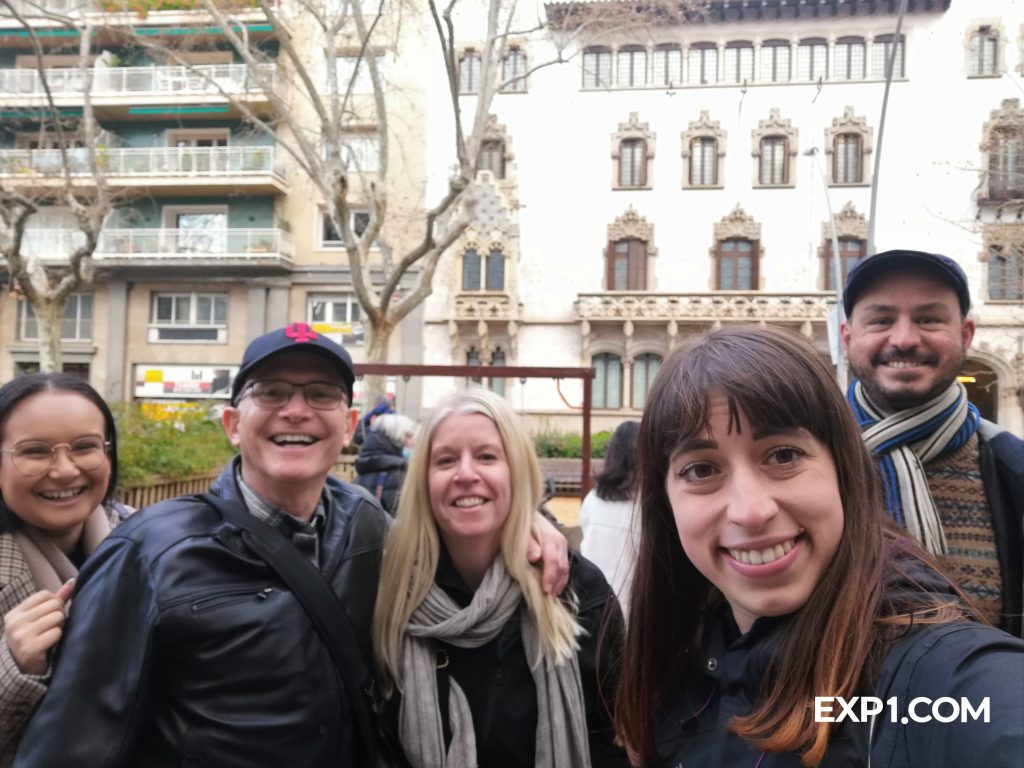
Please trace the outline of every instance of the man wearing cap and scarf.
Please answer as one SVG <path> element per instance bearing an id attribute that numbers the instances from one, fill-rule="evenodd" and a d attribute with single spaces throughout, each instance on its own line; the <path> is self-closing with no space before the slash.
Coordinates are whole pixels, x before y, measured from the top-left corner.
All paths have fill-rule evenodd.
<path id="1" fill-rule="evenodd" d="M 966 277 L 959 265 L 947 256 L 895 249 L 864 258 L 849 271 L 843 299 L 847 319 L 841 328 L 842 340 L 855 376 L 847 395 L 863 431 L 863 437 L 879 463 L 889 513 L 930 551 L 988 621 L 1017 636 L 1023 636 L 1021 616 L 1024 598 L 1024 441 L 983 418 L 968 400 L 965 386 L 957 380 L 975 331 L 974 321 L 969 317 L 970 293 Z"/>
<path id="2" fill-rule="evenodd" d="M 350 406 L 354 374 L 349 353 L 305 324 L 295 323 L 255 339 L 247 348 L 222 419 L 228 438 L 241 451 L 210 488 L 221 504 L 241 510 L 241 528 L 203 498 L 186 495 L 138 513 L 97 551 L 80 573 L 63 644 L 47 696 L 25 732 L 15 766 L 219 766 L 372 766 L 376 753 L 368 697 L 346 677 L 352 666 L 340 670 L 307 611 L 259 550 L 246 512 L 269 529 L 278 546 L 291 546 L 313 566 L 339 601 L 364 667 L 370 658 L 370 630 L 387 516 L 367 493 L 327 475 L 355 426 Z"/>

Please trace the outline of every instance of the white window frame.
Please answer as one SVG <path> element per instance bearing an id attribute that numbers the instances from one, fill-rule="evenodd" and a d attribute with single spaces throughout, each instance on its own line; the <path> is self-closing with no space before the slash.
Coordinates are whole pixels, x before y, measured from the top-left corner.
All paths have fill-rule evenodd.
<path id="1" fill-rule="evenodd" d="M 340 237 L 336 240 L 325 239 L 324 234 L 329 218 L 325 209 L 319 207 L 316 223 L 315 241 L 319 250 L 334 250 L 346 247 Z M 358 237 L 369 223 L 370 210 L 362 208 L 350 208 L 350 228 Z M 365 221 L 361 226 L 358 222 L 361 218 Z"/>
<path id="2" fill-rule="evenodd" d="M 312 293 L 307 295 L 306 304 L 306 321 L 319 332 L 325 334 L 333 340 L 345 346 L 362 346 L 365 342 L 365 325 L 362 318 L 362 308 L 353 292 L 331 292 L 329 293 Z M 321 305 L 324 311 L 322 318 L 317 319 L 317 305 Z M 350 326 L 350 334 L 336 329 L 340 326 Z M 338 308 L 341 308 L 343 317 L 339 317 Z"/>
<path id="3" fill-rule="evenodd" d="M 161 344 L 193 344 L 226 343 L 230 308 L 230 294 L 226 292 L 152 291 L 150 295 L 149 342 Z M 160 321 L 157 316 L 157 308 L 160 298 L 170 298 L 175 303 L 182 298 L 189 298 L 189 316 L 185 322 L 177 322 L 175 317 L 171 322 Z M 224 322 L 219 324 L 214 321 L 208 322 L 199 322 L 196 315 L 199 298 L 208 298 L 211 302 L 211 310 L 216 316 L 216 304 L 221 299 L 224 304 Z M 215 330 L 215 338 L 164 338 L 164 332 L 179 329 Z"/>
<path id="4" fill-rule="evenodd" d="M 88 342 L 92 340 L 95 302 L 94 294 L 90 292 L 76 292 L 69 294 L 60 323 L 60 340 L 66 342 Z M 17 338 L 21 341 L 35 341 L 39 339 L 38 318 L 33 307 L 28 300 L 18 302 Z M 66 336 L 65 331 L 69 323 L 73 325 L 73 333 Z M 29 331 L 30 326 L 35 326 L 35 334 L 31 335 Z M 88 318 L 83 316 L 87 307 Z"/>

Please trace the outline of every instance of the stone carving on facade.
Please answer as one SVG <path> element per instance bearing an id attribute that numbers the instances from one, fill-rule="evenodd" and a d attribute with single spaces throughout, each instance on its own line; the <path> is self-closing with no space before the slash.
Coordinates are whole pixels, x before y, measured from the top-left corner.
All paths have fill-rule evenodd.
<path id="1" fill-rule="evenodd" d="M 615 242 L 627 239 L 637 239 L 647 243 L 647 257 L 656 256 L 657 250 L 653 244 L 653 226 L 631 206 L 623 214 L 618 217 L 607 228 L 609 242 Z"/>
<path id="2" fill-rule="evenodd" d="M 992 160 L 991 153 L 995 145 L 997 137 L 1016 137 L 1018 141 L 1024 141 L 1024 111 L 1021 107 L 1019 98 L 1003 99 L 1000 108 L 991 111 L 989 120 L 983 124 L 981 150 L 981 183 L 978 193 L 979 202 L 984 202 L 991 199 L 989 188 L 990 169 Z M 1016 162 L 1022 162 L 1017 157 Z"/>
<path id="3" fill-rule="evenodd" d="M 742 238 L 754 241 L 761 241 L 761 224 L 757 222 L 743 210 L 738 202 L 736 207 L 713 227 L 715 243 L 731 238 Z"/>
<path id="4" fill-rule="evenodd" d="M 853 202 L 849 200 L 834 217 L 835 221 L 837 238 L 847 237 L 866 240 L 868 236 L 868 223 L 864 214 L 858 213 Z M 822 243 L 831 240 L 831 224 L 827 222 L 822 222 Z M 824 251 L 823 247 L 818 250 L 821 255 Z"/>
<path id="5" fill-rule="evenodd" d="M 511 138 L 504 124 L 499 123 L 496 115 L 492 113 L 486 118 L 481 135 L 482 141 L 501 141 L 503 145 L 506 170 L 506 176 L 510 175 L 508 172 L 514 159 Z"/>
<path id="6" fill-rule="evenodd" d="M 721 128 L 719 122 L 710 120 L 709 111 L 701 110 L 698 120 L 690 122 L 687 130 L 681 134 L 682 153 L 684 169 L 683 187 L 691 187 L 689 167 L 692 151 L 692 143 L 695 139 L 708 138 L 715 140 L 717 160 L 716 177 L 718 184 L 705 186 L 721 187 L 723 177 L 721 164 L 725 154 L 727 132 Z"/>
<path id="7" fill-rule="evenodd" d="M 645 163 L 643 180 L 643 184 L 631 188 L 650 188 L 653 183 L 653 159 L 655 155 L 655 133 L 650 131 L 648 123 L 639 121 L 638 113 L 632 111 L 627 122 L 619 124 L 616 132 L 611 135 L 611 155 L 613 162 L 613 187 L 620 188 L 619 162 L 622 142 L 628 140 L 640 140 L 644 142 L 644 159 Z"/>
<path id="8" fill-rule="evenodd" d="M 507 321 L 513 317 L 513 303 L 508 296 L 491 294 L 487 295 L 477 296 L 470 294 L 461 294 L 455 298 L 455 320 L 496 320 Z"/>
<path id="9" fill-rule="evenodd" d="M 825 129 L 825 151 L 831 169 L 831 164 L 834 160 L 834 152 L 836 137 L 843 135 L 854 134 L 860 136 L 861 140 L 863 171 L 861 175 L 861 184 L 870 184 L 870 165 L 868 159 L 873 150 L 873 129 L 867 123 L 866 118 L 854 116 L 854 107 L 848 105 L 844 110 L 843 116 L 832 120 L 830 127 Z"/>
<path id="10" fill-rule="evenodd" d="M 716 293 L 619 295 L 603 294 L 579 294 L 575 306 L 577 316 L 592 326 L 595 321 L 647 321 L 674 322 L 720 320 L 751 321 L 797 321 L 824 322 L 830 308 L 835 302 L 835 296 L 817 292 L 809 293 L 774 294 L 741 292 L 714 292 Z"/>
<path id="11" fill-rule="evenodd" d="M 794 127 L 789 119 L 781 119 L 779 108 L 771 108 L 768 119 L 760 120 L 757 128 L 752 131 L 752 156 L 759 161 L 754 163 L 754 186 L 765 186 L 760 183 L 759 170 L 762 140 L 769 137 L 782 137 L 786 139 L 786 180 L 785 184 L 771 186 L 795 186 L 795 160 L 798 153 L 798 129 Z"/>

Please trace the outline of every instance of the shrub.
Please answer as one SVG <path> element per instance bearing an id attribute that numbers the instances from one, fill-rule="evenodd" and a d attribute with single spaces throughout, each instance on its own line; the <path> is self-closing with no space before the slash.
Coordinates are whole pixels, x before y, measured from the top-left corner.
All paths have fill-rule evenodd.
<path id="1" fill-rule="evenodd" d="M 218 470 L 233 456 L 234 451 L 219 422 L 208 418 L 204 414 L 181 412 L 170 418 L 155 418 L 144 413 L 138 405 L 118 404 L 114 408 L 118 431 L 119 482 L 124 485 L 132 485 L 157 477 L 177 480 Z"/>
<path id="2" fill-rule="evenodd" d="M 578 434 L 550 432 L 545 431 L 534 435 L 534 444 L 538 456 L 542 458 L 582 458 L 582 436 Z M 612 433 L 607 431 L 591 434 L 591 458 L 597 458 L 603 457 Z"/>

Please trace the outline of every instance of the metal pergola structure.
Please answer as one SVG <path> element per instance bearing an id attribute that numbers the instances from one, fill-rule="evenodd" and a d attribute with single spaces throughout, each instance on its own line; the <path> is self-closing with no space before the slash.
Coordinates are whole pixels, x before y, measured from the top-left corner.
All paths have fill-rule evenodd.
<path id="1" fill-rule="evenodd" d="M 354 365 L 356 376 L 376 375 L 408 377 L 462 377 L 475 379 L 492 378 L 581 379 L 583 383 L 583 403 L 582 412 L 583 422 L 582 443 L 581 498 L 587 496 L 590 486 L 592 386 L 595 373 L 594 368 L 571 367 L 448 365 L 389 364 L 358 363 Z"/>

